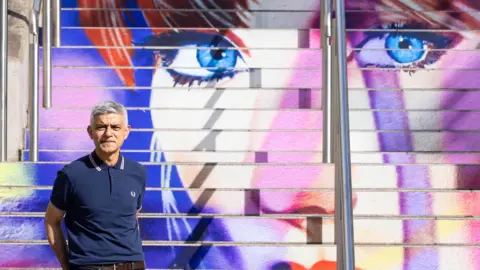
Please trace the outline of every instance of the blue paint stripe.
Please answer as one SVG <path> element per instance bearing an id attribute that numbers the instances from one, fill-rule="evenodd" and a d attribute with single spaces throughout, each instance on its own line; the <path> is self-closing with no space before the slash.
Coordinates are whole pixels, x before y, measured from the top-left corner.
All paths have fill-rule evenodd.
<path id="1" fill-rule="evenodd" d="M 213 269 L 245 269 L 242 265 L 242 261 L 239 255 L 240 250 L 253 252 L 261 247 L 251 246 L 253 247 L 210 247 L 206 246 L 200 247 L 180 247 L 158 246 L 143 246 L 147 268 L 154 268 L 169 269 L 170 263 L 174 260 L 175 256 L 184 255 L 189 258 L 185 262 L 181 262 L 177 265 L 172 266 L 176 269 L 186 269 L 187 265 L 182 265 L 182 263 L 188 264 L 191 257 L 187 254 L 192 254 L 199 249 L 209 251 L 204 254 L 202 262 L 202 268 Z M 44 268 L 59 268 L 58 262 L 51 248 L 47 245 L 18 245 L 10 244 L 8 245 L 0 245 L 0 267 Z M 283 252 L 285 248 L 281 247 L 270 247 L 271 252 L 275 253 L 279 253 Z M 21 254 L 21 258 L 16 257 L 17 254 Z M 192 269 L 191 265 L 188 269 Z"/>

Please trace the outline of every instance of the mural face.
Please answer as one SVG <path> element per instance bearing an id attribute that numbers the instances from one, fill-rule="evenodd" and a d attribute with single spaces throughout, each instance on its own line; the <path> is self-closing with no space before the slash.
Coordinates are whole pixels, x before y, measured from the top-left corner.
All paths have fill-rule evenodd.
<path id="1" fill-rule="evenodd" d="M 41 111 L 40 158 L 48 164 L 0 164 L 0 184 L 11 187 L 0 192 L 2 217 L 0 267 L 53 267 L 58 265 L 46 242 L 42 218 L 56 173 L 64 164 L 89 152 L 93 147 L 86 132 L 90 107 L 101 100 L 114 99 L 128 106 L 131 132 L 123 147 L 125 156 L 147 163 L 149 181 L 142 212 L 149 215 L 140 219 L 147 266 L 151 268 L 250 269 L 335 269 L 333 167 L 321 164 L 322 136 L 321 90 L 322 80 L 318 1 L 258 0 L 205 0 L 79 1 L 63 0 L 62 47 L 53 51 L 54 109 Z M 480 267 L 479 224 L 475 218 L 452 218 L 479 215 L 480 197 L 473 190 L 479 187 L 477 164 L 480 150 L 478 111 L 480 55 L 479 50 L 480 8 L 476 1 L 347 0 L 348 82 L 350 89 L 352 161 L 360 164 L 353 167 L 356 261 L 358 269 L 475 269 Z M 120 12 L 104 9 L 123 8 Z"/>

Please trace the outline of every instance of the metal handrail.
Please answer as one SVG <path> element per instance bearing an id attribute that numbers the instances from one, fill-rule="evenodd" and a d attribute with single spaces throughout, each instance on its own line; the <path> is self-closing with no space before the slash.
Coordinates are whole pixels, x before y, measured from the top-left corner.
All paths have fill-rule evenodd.
<path id="1" fill-rule="evenodd" d="M 52 13 L 51 15 L 52 7 L 52 0 L 43 0 L 43 17 L 42 28 L 43 42 L 42 46 L 43 58 L 43 108 L 50 108 L 52 103 L 51 89 L 52 87 L 52 64 L 51 60 L 52 42 Z"/>
<path id="2" fill-rule="evenodd" d="M 332 91 L 332 49 L 331 38 L 332 40 L 332 24 L 331 26 L 332 13 L 331 0 L 323 0 L 321 7 L 321 28 L 322 38 L 321 42 L 322 46 L 322 102 L 323 124 L 323 146 L 322 157 L 323 163 L 333 163 L 334 157 L 334 145 L 332 139 L 334 137 L 332 124 L 334 123 L 333 120 Z"/>
<path id="3" fill-rule="evenodd" d="M 30 111 L 29 118 L 29 160 L 34 162 L 38 161 L 39 143 L 39 81 L 39 39 L 38 35 L 39 25 L 39 18 L 41 9 L 41 0 L 35 0 L 33 8 L 30 13 L 30 31 L 29 54 L 30 58 L 29 67 L 29 92 L 30 96 L 29 101 L 29 107 Z"/>
<path id="4" fill-rule="evenodd" d="M 337 265 L 337 269 L 348 270 L 355 270 L 355 264 L 354 242 L 353 219 L 352 196 L 351 171 L 350 148 L 349 113 L 348 90 L 347 65 L 346 40 L 345 13 L 345 0 L 336 0 L 335 9 L 335 44 L 336 60 L 335 67 L 336 83 L 335 85 L 337 89 L 332 106 L 336 108 L 336 118 L 338 121 L 338 136 L 336 136 L 337 155 L 335 161 L 335 178 L 336 196 L 337 202 L 336 206 L 341 206 L 335 210 L 339 212 L 335 217 L 335 225 L 339 238 L 337 242 L 337 260 L 342 262 Z"/>
<path id="5" fill-rule="evenodd" d="M 53 0 L 53 2 L 52 11 L 54 16 L 53 19 L 54 32 L 53 33 L 53 47 L 60 47 L 61 45 L 61 0 Z"/>
<path id="6" fill-rule="evenodd" d="M 322 100 L 323 122 L 323 144 L 322 159 L 323 163 L 335 163 L 335 241 L 337 248 L 337 270 L 353 270 L 355 265 L 353 237 L 353 223 L 352 208 L 351 169 L 350 155 L 348 89 L 346 51 L 345 9 L 343 0 L 337 0 L 334 6 L 330 0 L 323 0 L 321 4 L 321 14 L 322 74 Z"/>
<path id="7" fill-rule="evenodd" d="M 0 23 L 1 27 L 0 34 L 0 162 L 3 162 L 7 160 L 7 99 L 8 97 L 7 92 L 8 82 L 7 84 L 8 70 L 7 68 L 8 62 L 8 8 L 7 1 L 3 0 L 0 4 Z"/>
<path id="8" fill-rule="evenodd" d="M 39 21 L 41 12 L 43 17 L 43 38 L 42 42 L 43 70 L 43 108 L 50 108 L 52 105 L 52 61 L 51 57 L 52 51 L 52 35 L 55 48 L 61 46 L 61 38 L 60 34 L 61 28 L 61 0 L 35 0 L 30 15 L 30 34 L 29 51 L 30 55 L 29 72 L 29 91 L 30 95 L 29 104 L 30 111 L 29 118 L 29 127 L 30 131 L 29 136 L 30 149 L 29 154 L 29 160 L 34 162 L 38 161 L 39 143 L 39 51 Z M 54 20 L 52 20 L 52 9 L 54 13 Z M 55 29 L 52 34 L 53 25 Z"/>

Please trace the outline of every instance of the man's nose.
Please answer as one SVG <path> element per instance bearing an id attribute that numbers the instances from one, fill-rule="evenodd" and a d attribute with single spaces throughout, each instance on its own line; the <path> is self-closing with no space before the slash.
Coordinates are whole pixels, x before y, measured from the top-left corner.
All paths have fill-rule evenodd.
<path id="1" fill-rule="evenodd" d="M 334 175 L 334 169 L 333 165 L 311 165 L 299 166 L 294 164 L 285 166 L 259 166 L 255 172 L 253 187 L 261 190 L 257 200 L 262 212 L 275 213 L 297 213 L 320 214 L 333 214 L 335 210 Z M 353 207 L 355 207 L 357 200 L 357 194 L 354 192 L 352 196 Z M 280 190 L 262 190 L 262 189 L 276 188 Z"/>
<path id="2" fill-rule="evenodd" d="M 108 137 L 112 136 L 113 133 L 111 128 L 109 127 L 108 126 L 105 130 L 104 136 Z"/>

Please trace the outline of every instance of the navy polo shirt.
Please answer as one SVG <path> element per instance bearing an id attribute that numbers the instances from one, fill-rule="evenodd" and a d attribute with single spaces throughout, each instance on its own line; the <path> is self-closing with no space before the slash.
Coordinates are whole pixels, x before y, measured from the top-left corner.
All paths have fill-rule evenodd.
<path id="1" fill-rule="evenodd" d="M 141 208 L 145 192 L 147 174 L 144 166 L 121 155 L 115 166 L 108 166 L 94 152 L 71 163 L 58 172 L 53 188 L 50 201 L 56 208 L 66 212 L 64 219 L 67 231 L 70 263 L 74 265 L 105 264 L 133 261 L 143 261 L 144 258 L 136 214 Z"/>

